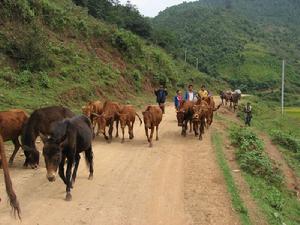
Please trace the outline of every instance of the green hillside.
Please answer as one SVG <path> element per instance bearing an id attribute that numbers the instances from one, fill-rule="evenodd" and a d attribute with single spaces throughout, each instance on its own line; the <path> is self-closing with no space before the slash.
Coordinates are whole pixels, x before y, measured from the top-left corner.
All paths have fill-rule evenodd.
<path id="1" fill-rule="evenodd" d="M 300 2 L 291 0 L 287 1 L 279 0 L 274 1 L 266 0 L 255 0 L 251 1 L 243 0 L 201 0 L 196 2 L 181 4 L 167 9 L 159 14 L 152 22 L 155 35 L 153 39 L 159 44 L 167 49 L 178 58 L 183 58 L 184 52 L 187 48 L 188 55 L 187 59 L 190 64 L 194 65 L 198 57 L 200 62 L 199 70 L 207 73 L 213 77 L 220 78 L 228 82 L 234 88 L 238 88 L 250 93 L 259 93 L 263 92 L 263 96 L 268 99 L 279 100 L 279 90 L 281 78 L 281 59 L 287 59 L 287 90 L 288 104 L 295 105 L 300 105 L 300 45 L 300 30 L 299 26 Z"/>
<path id="2" fill-rule="evenodd" d="M 128 31 L 89 16 L 87 10 L 74 4 L 71 0 L 5 0 L 0 2 L 0 108 L 3 109 L 20 107 L 29 109 L 52 104 L 61 104 L 73 107 L 77 106 L 90 99 L 103 98 L 140 102 L 145 98 L 150 102 L 149 95 L 159 83 L 164 83 L 173 90 L 192 81 L 199 83 L 216 84 L 215 80 L 179 60 L 175 60 L 162 49 Z"/>

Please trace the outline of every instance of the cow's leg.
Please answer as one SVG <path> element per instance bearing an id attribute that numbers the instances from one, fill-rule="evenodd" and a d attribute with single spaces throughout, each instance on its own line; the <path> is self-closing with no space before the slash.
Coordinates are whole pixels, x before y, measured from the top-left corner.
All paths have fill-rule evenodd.
<path id="1" fill-rule="evenodd" d="M 113 126 L 114 121 L 111 121 L 109 127 L 109 136 L 108 141 L 110 144 L 112 140 Z"/>
<path id="2" fill-rule="evenodd" d="M 124 143 L 125 139 L 124 137 L 125 129 L 126 128 L 121 127 L 122 133 L 122 138 L 121 143 Z M 129 129 L 129 128 L 128 127 L 128 129 Z"/>
<path id="3" fill-rule="evenodd" d="M 119 124 L 119 120 L 116 120 L 116 133 L 115 137 L 118 138 L 119 136 L 118 130 Z"/>
<path id="4" fill-rule="evenodd" d="M 66 201 L 70 201 L 72 200 L 71 189 L 72 185 L 71 176 L 73 164 L 74 158 L 74 156 L 71 156 L 67 157 L 67 159 L 68 163 L 67 161 L 66 177 Z"/>
<path id="5" fill-rule="evenodd" d="M 154 126 L 152 126 L 151 129 L 150 138 L 150 142 L 149 147 L 152 147 L 154 145 L 152 143 L 154 131 Z"/>
<path id="6" fill-rule="evenodd" d="M 189 120 L 190 128 L 190 133 L 191 133 L 193 128 L 192 121 L 193 120 Z"/>
<path id="7" fill-rule="evenodd" d="M 148 132 L 148 128 L 145 127 L 145 132 L 148 142 L 150 143 L 149 133 Z"/>
<path id="8" fill-rule="evenodd" d="M 160 140 L 159 139 L 158 135 L 159 125 L 157 125 L 156 128 L 156 141 Z"/>
<path id="9" fill-rule="evenodd" d="M 129 134 L 129 138 L 132 139 L 134 138 L 134 134 L 133 131 L 135 120 L 131 121 L 133 122 L 129 122 L 129 126 L 130 130 Z"/>
<path id="10" fill-rule="evenodd" d="M 9 164 L 12 165 L 15 157 L 18 151 L 21 146 L 20 142 L 19 142 L 18 138 L 14 139 L 12 141 L 14 145 L 14 149 L 13 153 L 10 158 L 9 160 Z"/>
<path id="11" fill-rule="evenodd" d="M 93 178 L 93 174 L 94 170 L 93 165 L 93 154 L 92 147 L 90 147 L 85 153 L 87 163 L 89 166 L 89 173 L 90 171 L 89 178 L 87 179 L 92 180 Z"/>
<path id="12" fill-rule="evenodd" d="M 202 140 L 202 136 L 204 133 L 205 119 L 203 119 L 205 118 L 201 119 L 200 126 L 200 131 L 199 140 Z"/>
<path id="13" fill-rule="evenodd" d="M 196 138 L 199 134 L 198 131 L 198 124 L 196 121 L 193 125 L 193 127 L 195 134 Z"/>
<path id="14" fill-rule="evenodd" d="M 76 179 L 78 167 L 79 166 L 80 158 L 81 158 L 79 154 L 76 154 L 75 159 L 75 165 L 72 176 L 72 188 L 74 184 Z"/>
<path id="15" fill-rule="evenodd" d="M 187 126 L 188 122 L 189 121 L 185 120 L 182 127 L 182 136 L 184 136 L 185 138 L 186 134 Z"/>
<path id="16" fill-rule="evenodd" d="M 66 156 L 64 155 L 63 154 L 61 162 L 59 166 L 59 175 L 65 184 L 67 184 L 66 178 L 64 172 L 64 167 Z"/>

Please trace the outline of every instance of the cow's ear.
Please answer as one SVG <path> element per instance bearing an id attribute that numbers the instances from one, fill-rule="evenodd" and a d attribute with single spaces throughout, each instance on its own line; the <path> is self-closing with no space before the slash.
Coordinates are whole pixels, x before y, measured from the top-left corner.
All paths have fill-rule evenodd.
<path id="1" fill-rule="evenodd" d="M 142 114 L 145 115 L 145 111 L 143 111 Z"/>

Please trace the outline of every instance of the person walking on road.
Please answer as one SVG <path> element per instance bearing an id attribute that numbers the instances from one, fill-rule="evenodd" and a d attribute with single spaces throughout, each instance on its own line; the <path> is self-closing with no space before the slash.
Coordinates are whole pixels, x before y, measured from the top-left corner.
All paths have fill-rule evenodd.
<path id="1" fill-rule="evenodd" d="M 182 94 L 183 93 L 179 90 L 176 91 L 176 96 L 174 98 L 174 103 L 176 111 L 178 111 L 183 100 Z"/>
<path id="2" fill-rule="evenodd" d="M 165 113 L 165 105 L 166 99 L 168 95 L 167 89 L 162 85 L 160 85 L 160 88 L 155 90 L 154 92 L 156 96 L 156 100 L 158 104 L 161 109 L 163 114 Z"/>
<path id="3" fill-rule="evenodd" d="M 184 100 L 187 101 L 194 101 L 194 103 L 197 99 L 197 95 L 194 91 L 193 89 L 193 85 L 190 84 L 188 87 L 188 89 L 185 93 L 185 95 Z"/>
<path id="4" fill-rule="evenodd" d="M 245 117 L 245 125 L 251 126 L 252 114 L 252 107 L 250 103 L 248 102 L 244 109 Z"/>

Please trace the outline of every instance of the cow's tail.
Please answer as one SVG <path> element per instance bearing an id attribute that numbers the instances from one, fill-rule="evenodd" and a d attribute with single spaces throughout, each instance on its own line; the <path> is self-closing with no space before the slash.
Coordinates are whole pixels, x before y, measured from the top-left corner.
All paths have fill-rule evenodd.
<path id="1" fill-rule="evenodd" d="M 214 112 L 218 110 L 222 105 L 222 103 L 218 105 L 216 109 L 215 107 L 213 110 Z"/>
<path id="2" fill-rule="evenodd" d="M 139 115 L 139 114 L 136 113 L 136 115 L 138 118 L 140 122 L 140 125 L 142 125 L 142 120 Z"/>
<path id="3" fill-rule="evenodd" d="M 5 153 L 2 136 L 0 134 L 0 154 L 2 162 L 2 165 L 4 176 L 6 188 L 6 191 L 8 195 L 11 207 L 12 207 L 15 216 L 16 214 L 20 220 L 21 218 L 21 212 L 18 200 L 17 201 L 17 197 L 13 189 L 13 188 L 9 172 L 8 167 L 8 165 Z"/>

